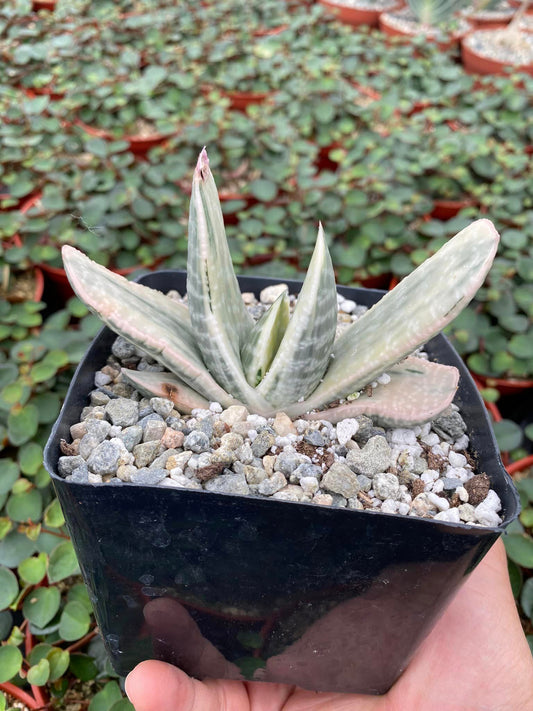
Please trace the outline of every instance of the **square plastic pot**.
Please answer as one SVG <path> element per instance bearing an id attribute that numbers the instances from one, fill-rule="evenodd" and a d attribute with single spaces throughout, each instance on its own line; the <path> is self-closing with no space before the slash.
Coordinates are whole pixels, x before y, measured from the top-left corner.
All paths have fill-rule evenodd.
<path id="1" fill-rule="evenodd" d="M 46 448 L 45 460 L 62 507 L 106 647 L 115 670 L 124 676 L 143 659 L 154 658 L 174 663 L 195 677 L 243 678 L 295 684 L 308 689 L 376 694 L 388 691 L 463 581 L 519 511 L 518 497 L 500 459 L 487 414 L 474 383 L 458 355 L 443 336 L 437 336 L 426 347 L 431 358 L 460 368 L 461 381 L 456 400 L 468 425 L 472 454 L 479 470 L 487 473 L 503 504 L 503 525 L 487 528 L 394 515 L 199 491 L 130 485 L 92 485 L 67 482 L 57 475 L 61 438 L 69 439 L 69 427 L 78 420 L 93 386 L 94 372 L 105 364 L 115 335 L 105 327 L 93 342 L 76 373 Z M 185 273 L 164 270 L 144 276 L 140 281 L 156 289 L 185 291 Z M 341 293 L 361 304 L 373 305 L 385 292 L 338 287 Z M 241 290 L 258 292 L 274 279 L 240 278 Z M 291 291 L 298 292 L 300 283 L 288 281 Z"/>

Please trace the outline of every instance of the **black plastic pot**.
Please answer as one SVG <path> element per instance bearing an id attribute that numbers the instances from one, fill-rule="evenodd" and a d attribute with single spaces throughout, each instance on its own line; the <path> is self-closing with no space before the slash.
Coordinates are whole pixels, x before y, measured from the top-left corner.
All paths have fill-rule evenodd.
<path id="1" fill-rule="evenodd" d="M 518 496 L 503 467 L 481 398 L 461 359 L 442 335 L 435 338 L 426 347 L 432 359 L 454 365 L 461 370 L 461 382 L 456 401 L 468 425 L 472 451 L 480 470 L 487 472 L 504 506 L 502 527 L 485 528 L 393 515 L 206 492 L 124 484 L 115 486 L 68 483 L 57 475 L 60 438 L 69 438 L 69 426 L 77 421 L 93 386 L 94 373 L 107 359 L 114 336 L 106 327 L 95 339 L 77 371 L 46 448 L 45 460 L 63 509 L 108 653 L 117 672 L 125 676 L 141 659 L 156 658 L 175 663 L 195 677 L 249 678 L 296 684 L 307 689 L 377 694 L 386 692 L 407 665 L 414 652 L 469 572 L 473 569 L 519 511 Z M 185 290 L 185 274 L 174 270 L 148 274 L 140 281 L 159 290 Z M 374 304 L 384 292 L 339 287 L 339 292 L 361 304 Z M 258 292 L 274 279 L 240 278 L 241 290 Z M 299 282 L 286 282 L 297 293 Z"/>

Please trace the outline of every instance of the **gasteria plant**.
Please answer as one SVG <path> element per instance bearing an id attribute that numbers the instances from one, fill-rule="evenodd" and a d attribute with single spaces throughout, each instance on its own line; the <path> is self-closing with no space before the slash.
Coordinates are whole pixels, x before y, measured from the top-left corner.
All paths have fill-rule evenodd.
<path id="1" fill-rule="evenodd" d="M 242 403 L 251 411 L 267 416 L 282 410 L 291 417 L 306 416 L 336 421 L 365 411 L 384 424 L 409 425 L 430 420 L 450 405 L 458 384 L 458 370 L 408 355 L 434 336 L 468 304 L 483 281 L 495 256 L 499 237 L 490 220 L 479 220 L 460 232 L 336 339 L 337 303 L 334 273 L 323 230 L 319 225 L 315 251 L 291 318 L 288 295 L 284 292 L 256 324 L 243 304 L 228 248 L 218 195 L 205 148 L 200 154 L 193 179 L 189 224 L 187 295 L 189 308 L 158 292 L 114 275 L 69 245 L 62 248 L 66 271 L 76 293 L 108 326 L 158 360 L 170 373 L 123 370 L 124 377 L 142 392 L 170 398 L 182 412 L 208 407 L 208 401 L 217 401 L 224 407 Z M 386 371 L 391 382 L 374 389 L 372 395 L 359 392 Z"/>
<path id="2" fill-rule="evenodd" d="M 407 0 L 407 4 L 419 22 L 426 25 L 435 26 L 450 19 L 455 12 L 465 7 L 465 0 Z"/>

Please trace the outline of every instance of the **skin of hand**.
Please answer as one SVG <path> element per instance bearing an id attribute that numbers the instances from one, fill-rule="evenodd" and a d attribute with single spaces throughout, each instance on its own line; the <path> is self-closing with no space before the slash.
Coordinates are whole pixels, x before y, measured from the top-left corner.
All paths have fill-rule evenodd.
<path id="1" fill-rule="evenodd" d="M 175 666 L 157 661 L 142 662 L 126 678 L 126 691 L 136 711 L 438 711 L 533 711 L 533 658 L 522 630 L 510 586 L 503 543 L 498 541 L 468 578 L 430 634 L 418 649 L 407 669 L 386 695 L 373 697 L 355 694 L 320 693 L 303 690 L 292 685 L 210 679 L 202 682 L 191 678 Z"/>

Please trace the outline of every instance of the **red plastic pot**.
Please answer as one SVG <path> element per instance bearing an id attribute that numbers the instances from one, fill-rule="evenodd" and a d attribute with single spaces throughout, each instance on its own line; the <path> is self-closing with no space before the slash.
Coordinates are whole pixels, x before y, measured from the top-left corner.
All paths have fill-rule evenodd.
<path id="1" fill-rule="evenodd" d="M 379 18 L 379 28 L 385 34 L 390 37 L 402 38 L 406 41 L 409 41 L 422 33 L 418 32 L 411 32 L 405 31 L 397 26 L 392 17 L 392 12 L 383 12 Z M 447 51 L 459 45 L 462 38 L 466 32 L 466 31 L 459 31 L 450 35 L 448 40 L 442 41 L 438 41 L 433 35 L 424 33 L 423 34 L 427 42 L 434 43 L 443 51 Z"/>
<path id="2" fill-rule="evenodd" d="M 492 29 L 505 26 L 511 21 L 515 12 L 515 8 L 510 6 L 507 11 L 494 11 L 491 13 L 480 11 L 479 12 L 464 10 L 461 15 L 469 22 L 474 29 Z"/>
<path id="3" fill-rule="evenodd" d="M 380 15 L 385 10 L 381 9 L 368 9 L 368 3 L 364 3 L 364 7 L 360 8 L 342 5 L 329 0 L 319 0 L 320 4 L 333 14 L 341 22 L 353 26 L 367 25 L 377 27 Z M 392 10 L 400 6 L 398 2 L 391 2 L 387 10 Z"/>
<path id="4" fill-rule="evenodd" d="M 462 209 L 473 206 L 475 204 L 473 200 L 466 198 L 458 200 L 437 199 L 433 200 L 433 208 L 431 212 L 431 217 L 444 221 L 451 219 L 457 215 Z"/>
<path id="5" fill-rule="evenodd" d="M 494 29 L 478 29 L 466 35 L 461 42 L 461 56 L 464 69 L 470 73 L 486 75 L 507 75 L 510 70 L 527 73 L 533 77 L 533 63 L 526 65 L 514 65 L 496 60 L 478 53 L 469 46 L 469 38 L 475 34 L 494 32 Z"/>
<path id="6" fill-rule="evenodd" d="M 475 374 L 474 375 L 475 379 L 485 387 L 491 387 L 497 389 L 501 395 L 512 395 L 533 387 L 533 380 L 505 378 L 497 378 Z"/>
<path id="7" fill-rule="evenodd" d="M 143 156 L 152 148 L 163 143 L 178 132 L 175 132 L 162 134 L 157 132 L 149 136 L 131 135 L 126 135 L 121 139 L 128 142 L 130 151 L 134 154 L 139 156 Z M 78 118 L 74 123 L 81 128 L 87 133 L 92 136 L 100 138 L 110 141 L 117 140 L 109 131 L 88 125 Z"/>
<path id="8" fill-rule="evenodd" d="M 221 91 L 222 95 L 226 97 L 230 100 L 230 107 L 235 110 L 241 111 L 245 111 L 247 107 L 251 105 L 264 103 L 269 98 L 273 95 L 273 92 L 251 92 L 229 91 Z"/>
<path id="9" fill-rule="evenodd" d="M 524 470 L 528 468 L 533 467 L 533 454 L 526 457 L 516 461 L 506 466 L 508 474 L 512 476 L 518 472 L 522 472 Z"/>
<path id="10" fill-rule="evenodd" d="M 32 5 L 32 10 L 34 11 L 45 10 L 53 12 L 55 8 L 56 4 L 56 0 L 33 0 Z"/>

